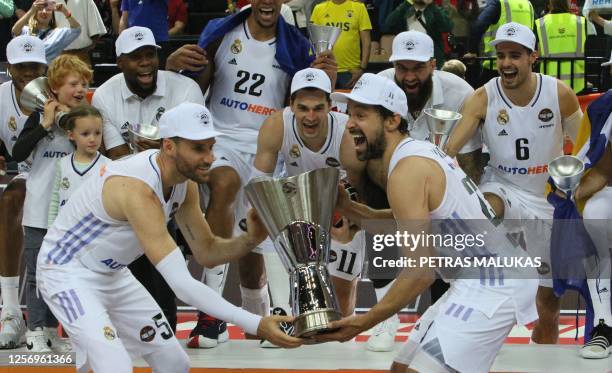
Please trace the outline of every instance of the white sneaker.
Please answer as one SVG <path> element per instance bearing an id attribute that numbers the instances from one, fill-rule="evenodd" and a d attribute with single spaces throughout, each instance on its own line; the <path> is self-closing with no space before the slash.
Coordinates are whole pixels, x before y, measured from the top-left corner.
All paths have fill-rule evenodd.
<path id="1" fill-rule="evenodd" d="M 580 351 L 581 357 L 588 359 L 601 359 L 606 358 L 612 353 L 612 327 L 605 324 L 603 319 L 600 319 L 599 324 L 592 330 L 590 341 L 583 346 Z"/>
<path id="2" fill-rule="evenodd" d="M 380 323 L 374 327 L 372 334 L 368 340 L 366 347 L 367 350 L 378 352 L 387 352 L 393 350 L 395 343 L 395 338 L 400 321 L 399 317 L 396 313 L 394 316 Z"/>
<path id="3" fill-rule="evenodd" d="M 13 313 L 7 312 L 0 316 L 0 349 L 15 349 L 26 343 L 25 335 L 27 328 L 25 322 L 20 312 Z"/>
<path id="4" fill-rule="evenodd" d="M 69 339 L 65 338 L 61 338 L 58 333 L 58 328 L 45 327 L 44 330 L 45 335 L 53 352 L 57 353 L 61 353 L 70 352 L 72 349 L 72 347 Z"/>
<path id="5" fill-rule="evenodd" d="M 34 331 L 28 330 L 26 332 L 26 345 L 27 349 L 31 352 L 44 353 L 49 353 L 53 352 L 49 345 L 49 341 L 42 328 L 38 327 Z"/>

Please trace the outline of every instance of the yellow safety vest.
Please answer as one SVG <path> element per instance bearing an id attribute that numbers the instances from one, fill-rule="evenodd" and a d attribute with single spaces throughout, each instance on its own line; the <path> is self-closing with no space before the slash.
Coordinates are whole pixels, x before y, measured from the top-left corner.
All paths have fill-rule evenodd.
<path id="1" fill-rule="evenodd" d="M 531 29 L 532 29 L 534 21 L 534 12 L 532 4 L 527 0 L 500 0 L 501 6 L 501 12 L 497 23 L 489 26 L 485 33 L 483 38 L 484 48 L 484 56 L 495 57 L 495 48 L 490 45 L 490 42 L 494 40 L 498 28 L 507 23 L 514 22 L 524 25 Z M 483 62 L 483 68 L 494 70 L 497 69 L 496 63 L 494 60 L 492 64 L 488 61 Z"/>
<path id="2" fill-rule="evenodd" d="M 556 14 L 549 14 L 537 20 L 536 25 L 539 43 L 539 52 L 542 57 L 577 57 L 584 58 L 584 47 L 586 39 L 585 21 L 584 17 L 575 15 L 570 13 L 558 13 Z M 560 62 L 560 72 L 558 72 L 558 61 L 552 61 L 540 64 L 540 72 L 556 77 L 562 80 L 573 88 L 574 92 L 579 92 L 583 90 L 585 86 L 585 60 L 573 60 L 573 82 L 571 78 L 572 61 Z"/>

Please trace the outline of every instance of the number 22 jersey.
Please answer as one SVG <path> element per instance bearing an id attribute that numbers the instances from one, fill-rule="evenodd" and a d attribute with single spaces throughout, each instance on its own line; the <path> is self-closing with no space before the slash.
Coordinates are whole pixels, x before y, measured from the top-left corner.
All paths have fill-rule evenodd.
<path id="1" fill-rule="evenodd" d="M 275 58 L 276 46 L 276 39 L 265 41 L 257 41 L 251 35 L 246 21 L 226 34 L 220 44 L 214 57 L 215 69 L 213 81 L 208 99 L 208 106 L 213 116 L 215 123 L 215 128 L 224 133 L 220 140 L 229 141 L 240 146 L 240 151 L 255 154 L 259 128 L 265 119 L 274 112 L 283 108 L 290 81 L 289 75 L 283 71 Z"/>

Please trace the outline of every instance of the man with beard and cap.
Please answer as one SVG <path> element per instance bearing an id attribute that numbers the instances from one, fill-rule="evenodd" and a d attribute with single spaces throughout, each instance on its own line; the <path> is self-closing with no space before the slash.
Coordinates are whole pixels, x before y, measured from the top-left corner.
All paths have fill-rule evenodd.
<path id="1" fill-rule="evenodd" d="M 503 219 L 531 255 L 542 257 L 542 266 L 538 269 L 541 279 L 536 301 L 538 308 L 539 320 L 532 333 L 532 340 L 537 343 L 557 343 L 560 302 L 552 290 L 550 242 L 553 213 L 553 206 L 547 202 L 545 188 L 549 177 L 548 164 L 557 157 L 563 155 L 564 136 L 569 136 L 574 142 L 582 116 L 577 97 L 569 86 L 556 78 L 532 72 L 532 67 L 537 58 L 535 35 L 529 28 L 521 24 L 513 22 L 502 25 L 497 31 L 495 39 L 491 44 L 496 50 L 499 77 L 491 79 L 486 85 L 476 90 L 466 102 L 462 111 L 463 118 L 458 122 L 445 147 L 446 153 L 452 158 L 475 132 L 482 128 L 483 141 L 489 150 L 490 157 L 479 186 L 498 218 Z M 481 160 L 469 160 L 476 163 L 465 167 L 481 167 Z"/>
<path id="2" fill-rule="evenodd" d="M 19 280 L 19 260 L 21 256 L 23 236 L 21 220 L 25 195 L 26 179 L 29 166 L 27 162 L 21 162 L 19 166 L 19 174 L 11 180 L 0 195 L 0 293 L 3 307 L 0 316 L 0 349 L 14 349 L 25 343 L 25 334 L 26 328 L 22 315 L 18 298 Z M 45 73 L 47 62 L 45 56 L 44 44 L 39 38 L 23 35 L 12 39 L 8 44 L 6 50 L 8 65 L 7 69 L 12 79 L 0 85 L 0 140 L 10 154 L 17 139 L 25 124 L 30 112 L 21 105 L 21 94 L 25 86 L 31 81 L 41 76 Z"/>
<path id="3" fill-rule="evenodd" d="M 472 269 L 430 263 L 434 258 L 452 259 L 508 256 L 525 257 L 520 247 L 506 237 L 506 230 L 493 219 L 491 209 L 476 186 L 457 165 L 455 160 L 446 155 L 434 144 L 408 137 L 405 118 L 408 114 L 405 93 L 390 80 L 371 74 L 365 74 L 349 94 L 335 93 L 331 97 L 338 102 L 348 102 L 349 119 L 346 126 L 354 140 L 354 150 L 359 160 L 381 159 L 387 177 L 386 190 L 391 209 L 377 210 L 349 199 L 347 193 L 340 189 L 336 207 L 342 214 L 359 223 L 382 220 L 385 227 L 397 224 L 397 230 L 390 234 L 423 235 L 463 234 L 471 231 L 488 232 L 482 244 L 469 248 L 447 243 L 435 245 L 423 239 L 409 247 L 402 247 L 403 259 L 417 264 L 404 267 L 385 297 L 366 313 L 345 318 L 327 325 L 339 330 L 315 337 L 321 341 L 346 341 L 396 313 L 428 288 L 438 273 L 450 283 L 450 289 L 420 317 L 407 342 L 399 352 L 391 368 L 393 373 L 418 372 L 488 372 L 507 335 L 516 324 L 526 325 L 538 318 L 533 300 L 538 285 L 534 268 L 505 267 L 492 269 L 477 265 Z M 365 228 L 377 233 L 374 226 L 369 225 Z"/>
<path id="4" fill-rule="evenodd" d="M 280 331 L 279 322 L 292 322 L 292 317 L 275 316 L 259 317 L 227 302 L 213 290 L 193 278 L 188 270 L 182 252 L 165 227 L 171 218 L 175 218 L 191 248 L 197 262 L 202 265 L 213 266 L 236 259 L 250 251 L 267 237 L 267 231 L 255 212 L 248 212 L 247 232 L 230 240 L 213 235 L 200 209 L 198 184 L 207 180 L 214 157 L 212 148 L 219 133 L 215 130 L 210 112 L 201 104 L 183 103 L 163 114 L 159 124 L 161 148 L 144 151 L 128 158 L 109 163 L 76 191 L 58 216 L 46 237 L 37 262 L 39 289 L 44 299 L 72 338 L 76 354 L 76 364 L 79 372 L 132 372 L 132 356 L 140 356 L 157 372 L 189 372 L 189 358 L 177 340 L 160 308 L 151 296 L 126 267 L 139 256 L 146 255 L 181 300 L 283 347 L 298 347 L 303 342 Z"/>
<path id="5" fill-rule="evenodd" d="M 148 28 L 135 26 L 123 31 L 116 40 L 117 63 L 122 72 L 114 76 L 95 90 L 91 104 L 103 114 L 103 139 L 108 157 L 114 160 L 140 150 L 159 147 L 159 141 L 150 141 L 139 137 L 133 150 L 130 149 L 128 128 L 135 125 L 156 123 L 164 112 L 184 102 L 204 104 L 204 98 L 197 84 L 190 79 L 170 71 L 159 70 L 158 47 L 152 33 Z M 151 293 L 163 310 L 174 330 L 176 325 L 176 306 L 175 297 L 172 291 L 147 258 L 143 256 L 129 266 L 134 274 Z"/>
<path id="6" fill-rule="evenodd" d="M 309 41 L 293 26 L 287 24 L 280 15 L 283 0 L 251 0 L 251 7 L 234 15 L 210 21 L 201 34 L 197 45 L 185 45 L 169 56 L 166 67 L 176 71 L 183 70 L 194 71 L 202 92 L 208 91 L 207 104 L 215 118 L 215 123 L 224 134 L 217 139 L 216 151 L 217 155 L 208 184 L 210 199 L 205 213 L 215 234 L 228 238 L 240 231 L 240 222 L 244 220 L 246 200 L 243 194 L 243 188 L 249 180 L 255 157 L 258 131 L 265 119 L 271 114 L 283 108 L 287 102 L 291 77 L 298 71 L 310 66 L 324 70 L 334 82 L 338 68 L 332 54 L 325 53 L 315 57 Z M 256 251 L 247 255 L 238 262 L 242 307 L 256 314 L 265 315 L 270 313 L 270 301 L 265 273 L 263 256 Z M 198 323 L 192 332 L 187 346 L 195 348 L 210 348 L 228 340 L 227 324 L 203 314 L 199 314 Z M 218 268 L 205 269 L 204 282 L 222 292 L 227 269 L 223 266 Z"/>
<path id="7" fill-rule="evenodd" d="M 418 31 L 405 31 L 396 36 L 393 42 L 392 53 L 389 60 L 393 63 L 394 67 L 383 71 L 377 74 L 394 81 L 405 93 L 409 110 L 407 119 L 410 136 L 423 141 L 429 139 L 429 130 L 424 109 L 431 108 L 460 112 L 464 102 L 473 92 L 472 87 L 462 79 L 450 73 L 436 70 L 436 63 L 433 40 L 426 34 Z M 367 348 L 373 351 L 389 351 L 393 349 L 400 318 L 396 315 L 377 326 L 368 341 Z M 350 162 L 358 167 L 365 167 L 365 174 L 358 172 L 352 167 L 348 170 L 350 180 L 365 198 L 373 194 L 371 192 L 365 193 L 363 182 L 368 178 L 384 190 L 384 177 L 380 173 L 380 160 L 374 159 L 363 163 Z M 457 158 L 463 159 L 479 158 L 481 151 L 480 133 L 476 133 L 462 149 Z M 373 283 L 378 299 L 382 299 L 390 287 L 391 280 L 374 279 Z M 437 300 L 448 287 L 440 280 L 435 282 L 431 289 L 433 301 Z M 479 180 L 478 168 L 463 169 L 474 180 Z M 344 155 L 348 158 L 355 157 L 350 150 Z"/>

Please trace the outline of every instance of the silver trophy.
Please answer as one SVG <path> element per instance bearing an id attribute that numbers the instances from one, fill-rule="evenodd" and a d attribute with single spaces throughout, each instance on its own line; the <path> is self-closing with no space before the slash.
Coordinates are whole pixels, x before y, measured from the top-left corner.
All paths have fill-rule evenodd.
<path id="1" fill-rule="evenodd" d="M 165 110 L 164 108 L 160 107 L 157 112 L 151 123 L 128 123 L 128 135 L 130 144 L 133 149 L 139 149 L 137 144 L 138 140 L 143 139 L 151 141 L 156 141 L 160 139 L 159 132 L 159 121 Z"/>
<path id="2" fill-rule="evenodd" d="M 339 171 L 335 168 L 324 168 L 282 179 L 262 178 L 253 179 L 245 188 L 247 197 L 267 228 L 276 250 L 290 277 L 291 308 L 295 317 L 294 326 L 294 336 L 305 338 L 328 331 L 327 324 L 332 321 L 339 320 L 341 315 L 335 293 L 327 268 L 329 260 L 330 230 L 334 206 L 336 201 L 339 178 Z"/>
<path id="3" fill-rule="evenodd" d="M 549 163 L 548 167 L 548 171 L 558 189 L 562 190 L 566 194 L 571 191 L 573 195 L 580 181 L 585 169 L 584 162 L 577 157 L 569 155 L 564 155 L 556 158 Z"/>
<path id="4" fill-rule="evenodd" d="M 22 106 L 31 111 L 43 113 L 45 104 L 50 99 L 56 99 L 56 98 L 49 86 L 47 77 L 39 77 L 29 82 L 24 88 L 21 95 L 20 100 Z M 61 129 L 62 127 L 61 118 L 68 113 L 65 112 L 58 112 L 55 117 L 55 122 Z"/>
<path id="5" fill-rule="evenodd" d="M 324 52 L 332 49 L 341 32 L 340 28 L 332 26 L 325 26 L 317 25 L 310 23 L 307 25 L 310 38 L 310 40 L 315 50 L 317 56 Z"/>
<path id="6" fill-rule="evenodd" d="M 462 116 L 461 114 L 453 111 L 429 108 L 428 108 L 423 111 L 426 115 L 426 120 L 430 133 L 429 137 L 430 141 L 440 148 L 443 147 L 448 139 L 448 136 L 455 124 Z"/>

